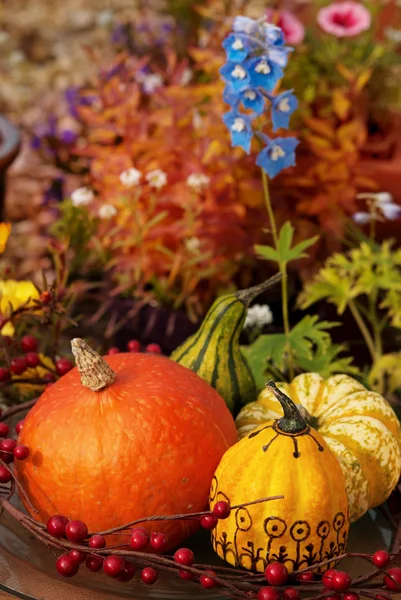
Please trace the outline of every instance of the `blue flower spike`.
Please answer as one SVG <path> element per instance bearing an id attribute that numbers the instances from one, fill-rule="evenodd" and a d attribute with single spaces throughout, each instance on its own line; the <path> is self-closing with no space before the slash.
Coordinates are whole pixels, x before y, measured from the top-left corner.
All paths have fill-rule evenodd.
<path id="1" fill-rule="evenodd" d="M 255 114 L 259 115 L 263 114 L 265 107 L 265 98 L 262 93 L 257 90 L 251 88 L 241 93 L 242 106 L 243 104 L 244 108 L 252 110 Z"/>
<path id="2" fill-rule="evenodd" d="M 236 63 L 229 60 L 220 70 L 221 74 L 225 80 L 227 82 L 231 85 L 233 92 L 238 93 L 242 91 L 247 88 L 250 82 L 250 76 L 248 71 L 245 66 L 240 63 Z"/>
<path id="3" fill-rule="evenodd" d="M 288 129 L 291 116 L 298 106 L 298 101 L 291 90 L 282 93 L 274 97 L 271 97 L 271 118 L 274 132 L 281 128 Z"/>
<path id="4" fill-rule="evenodd" d="M 253 50 L 253 46 L 252 42 L 247 35 L 235 34 L 230 34 L 223 42 L 223 47 L 226 51 L 227 57 L 229 61 L 235 62 L 242 63 Z"/>
<path id="5" fill-rule="evenodd" d="M 240 113 L 234 110 L 233 110 L 223 115 L 223 120 L 230 131 L 232 143 L 233 147 L 242 147 L 248 154 L 250 153 L 251 143 L 254 134 L 252 127 L 252 117 Z"/>
<path id="6" fill-rule="evenodd" d="M 266 147 L 259 153 L 256 160 L 256 164 L 263 169 L 270 178 L 273 178 L 284 169 L 294 165 L 296 161 L 295 153 L 295 149 L 299 143 L 297 139 L 292 137 L 284 138 L 280 137 L 273 139 L 265 137 L 268 141 Z"/>
<path id="7" fill-rule="evenodd" d="M 245 33 L 249 35 L 257 34 L 259 27 L 259 22 L 256 20 L 248 17 L 242 16 L 238 16 L 234 19 L 233 26 L 233 31 L 238 32 Z"/>
<path id="8" fill-rule="evenodd" d="M 261 88 L 268 92 L 273 91 L 278 82 L 283 76 L 283 71 L 277 64 L 272 62 L 267 56 L 263 55 L 258 57 L 247 60 L 245 64 L 248 70 L 252 87 Z"/>
<path id="9" fill-rule="evenodd" d="M 266 41 L 268 45 L 276 46 L 283 46 L 285 42 L 283 30 L 278 26 L 271 23 L 264 23 L 264 36 Z"/>

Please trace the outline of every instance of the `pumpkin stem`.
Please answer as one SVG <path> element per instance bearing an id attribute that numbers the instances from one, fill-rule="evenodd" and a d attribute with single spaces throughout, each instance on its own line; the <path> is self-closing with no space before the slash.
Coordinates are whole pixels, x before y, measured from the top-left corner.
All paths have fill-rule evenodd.
<path id="1" fill-rule="evenodd" d="M 278 428 L 285 433 L 292 433 L 294 434 L 306 430 L 307 424 L 294 402 L 289 397 L 279 390 L 273 381 L 268 381 L 266 386 L 274 395 L 280 403 L 284 413 L 284 415 L 278 422 Z"/>
<path id="2" fill-rule="evenodd" d="M 79 338 L 74 338 L 71 342 L 72 352 L 74 356 L 77 368 L 80 374 L 82 385 L 93 391 L 99 391 L 107 387 L 115 381 L 116 375 L 106 361 L 83 340 Z"/>
<path id="3" fill-rule="evenodd" d="M 283 273 L 279 272 L 264 282 L 255 286 L 242 290 L 237 291 L 236 294 L 237 298 L 244 303 L 245 306 L 248 307 L 252 301 L 254 299 L 260 294 L 268 289 L 273 286 L 280 281 Z"/>

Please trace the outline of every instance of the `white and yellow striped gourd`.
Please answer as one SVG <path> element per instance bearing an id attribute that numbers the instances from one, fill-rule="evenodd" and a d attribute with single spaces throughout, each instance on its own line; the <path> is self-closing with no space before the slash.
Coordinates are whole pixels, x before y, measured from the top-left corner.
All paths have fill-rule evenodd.
<path id="1" fill-rule="evenodd" d="M 382 503 L 387 499 L 399 480 L 401 467 L 401 430 L 398 418 L 386 400 L 380 394 L 367 390 L 361 383 L 346 375 L 335 375 L 325 380 L 317 373 L 306 373 L 298 376 L 290 383 L 277 383 L 278 388 L 290 397 L 295 403 L 305 409 L 304 415 L 311 426 L 318 430 L 337 457 L 344 472 L 348 497 L 351 522 L 355 521 L 369 509 Z M 279 402 L 269 390 L 265 389 L 260 394 L 257 400 L 246 405 L 237 416 L 236 423 L 240 438 L 244 437 L 265 422 L 280 417 L 282 413 Z"/>

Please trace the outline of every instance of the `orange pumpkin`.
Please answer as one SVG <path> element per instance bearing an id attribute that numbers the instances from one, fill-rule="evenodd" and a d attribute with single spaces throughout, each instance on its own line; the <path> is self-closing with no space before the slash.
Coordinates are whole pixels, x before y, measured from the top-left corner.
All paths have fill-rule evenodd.
<path id="1" fill-rule="evenodd" d="M 77 366 L 45 391 L 25 419 L 19 442 L 28 446 L 32 452 L 27 460 L 16 462 L 16 474 L 38 513 L 31 515 L 45 523 L 51 515 L 62 514 L 71 519 L 80 519 L 86 523 L 90 531 L 99 531 L 116 527 L 145 516 L 194 512 L 207 508 L 209 487 L 216 467 L 227 448 L 237 441 L 237 433 L 233 419 L 223 400 L 216 391 L 193 372 L 165 357 L 148 354 L 118 354 L 102 358 L 80 339 L 72 341 Z M 170 548 L 181 542 L 198 527 L 193 521 L 167 521 L 149 525 L 149 531 L 162 531 L 168 535 Z M 126 538 L 119 536 L 119 544 Z"/>

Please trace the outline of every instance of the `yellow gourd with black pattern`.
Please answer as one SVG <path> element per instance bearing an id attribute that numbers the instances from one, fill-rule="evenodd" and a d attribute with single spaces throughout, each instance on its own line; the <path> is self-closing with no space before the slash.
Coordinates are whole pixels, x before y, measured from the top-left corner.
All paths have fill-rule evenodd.
<path id="1" fill-rule="evenodd" d="M 383 503 L 397 484 L 400 476 L 401 464 L 400 442 L 401 443 L 400 424 L 396 415 L 389 404 L 380 394 L 368 390 L 360 383 L 348 375 L 341 374 L 332 376 L 325 380 L 317 373 L 306 373 L 298 376 L 290 383 L 278 383 L 278 389 L 289 395 L 296 404 L 301 407 L 308 423 L 314 427 L 322 436 L 339 461 L 345 476 L 351 522 L 355 521 L 369 509 Z M 278 417 L 282 408 L 272 392 L 265 388 L 260 394 L 256 402 L 250 403 L 243 408 L 236 419 L 236 423 L 240 438 L 247 435 L 264 422 Z"/>
<path id="2" fill-rule="evenodd" d="M 269 562 L 278 561 L 284 563 L 290 572 L 310 566 L 325 560 L 331 561 L 320 570 L 325 570 L 334 564 L 336 557 L 345 551 L 349 527 L 348 502 L 344 476 L 338 460 L 319 433 L 307 424 L 294 403 L 270 381 L 268 388 L 276 397 L 284 412 L 284 416 L 277 420 L 268 421 L 247 435 L 224 454 L 213 478 L 210 493 L 210 508 L 223 499 L 233 507 L 229 517 L 218 521 L 216 528 L 212 532 L 213 547 L 219 556 L 233 565 L 255 571 L 263 571 Z M 260 502 L 244 507 L 235 507 L 251 501 L 274 496 L 283 496 L 274 500 Z"/>

